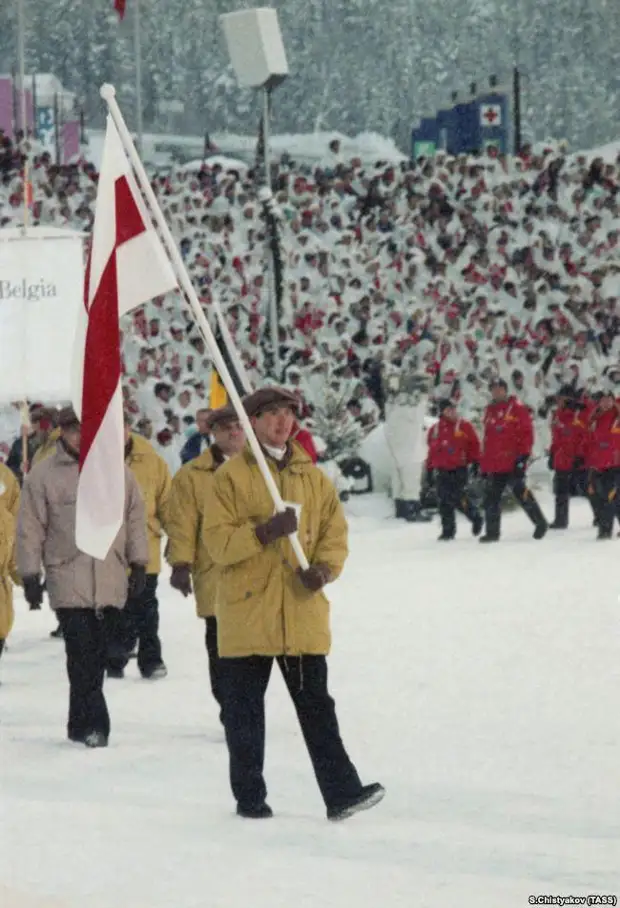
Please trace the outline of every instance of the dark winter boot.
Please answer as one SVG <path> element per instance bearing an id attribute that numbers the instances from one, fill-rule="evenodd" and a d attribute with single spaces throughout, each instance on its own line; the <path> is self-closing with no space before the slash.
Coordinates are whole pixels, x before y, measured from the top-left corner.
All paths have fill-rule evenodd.
<path id="1" fill-rule="evenodd" d="M 236 812 L 238 816 L 248 819 L 265 819 L 273 817 L 273 812 L 269 805 L 265 802 L 261 804 L 245 807 L 239 804 L 237 806 Z"/>
<path id="2" fill-rule="evenodd" d="M 530 490 L 526 489 L 519 501 L 523 509 L 535 526 L 535 530 L 533 535 L 533 539 L 540 540 L 546 535 L 548 528 L 548 523 L 536 499 Z"/>
<path id="3" fill-rule="evenodd" d="M 58 624 L 57 628 L 50 633 L 50 637 L 52 638 L 61 639 L 63 638 L 63 633 L 62 628 L 60 624 Z"/>
<path id="4" fill-rule="evenodd" d="M 405 519 L 406 513 L 405 502 L 401 499 L 394 499 L 395 511 L 395 517 L 398 519 Z"/>
<path id="5" fill-rule="evenodd" d="M 87 734 L 84 739 L 85 746 L 92 749 L 106 747 L 108 746 L 108 740 L 103 732 L 94 731 Z"/>
<path id="6" fill-rule="evenodd" d="M 484 535 L 479 538 L 479 543 L 487 543 L 498 542 L 500 538 L 500 523 L 501 519 L 499 507 L 494 504 L 485 508 L 485 527 L 486 531 Z"/>
<path id="7" fill-rule="evenodd" d="M 331 821 L 335 822 L 344 820 L 353 816 L 357 813 L 371 808 L 378 804 L 385 796 L 385 789 L 378 782 L 363 786 L 359 795 L 337 808 L 329 808 L 327 812 L 327 818 Z"/>
<path id="8" fill-rule="evenodd" d="M 482 516 L 477 512 L 475 512 L 472 517 L 472 532 L 475 537 L 480 536 L 484 524 Z"/>
<path id="9" fill-rule="evenodd" d="M 0 639 L 0 656 L 1 658 L 5 645 L 5 641 L 4 639 Z"/>
<path id="10" fill-rule="evenodd" d="M 413 500 L 404 502 L 405 508 L 405 515 L 404 519 L 408 522 L 419 523 L 427 523 L 432 521 L 432 516 L 422 511 L 419 501 Z"/>
<path id="11" fill-rule="evenodd" d="M 550 529 L 568 529 L 569 511 L 569 498 L 565 496 L 559 496 L 555 498 L 555 514 L 554 521 L 549 526 Z"/>

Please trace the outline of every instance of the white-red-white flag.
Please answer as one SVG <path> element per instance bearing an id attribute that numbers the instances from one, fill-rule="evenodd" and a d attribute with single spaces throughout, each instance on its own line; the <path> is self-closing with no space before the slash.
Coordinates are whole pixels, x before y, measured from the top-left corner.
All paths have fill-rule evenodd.
<path id="1" fill-rule="evenodd" d="M 74 404 L 81 421 L 80 473 L 77 493 L 76 544 L 80 550 L 98 559 L 105 558 L 123 522 L 125 493 L 123 406 L 121 384 L 120 316 L 149 300 L 175 288 L 177 284 L 172 267 L 154 229 L 115 125 L 108 117 L 98 189 L 91 249 L 85 284 L 85 304 L 77 330 L 74 365 Z"/>

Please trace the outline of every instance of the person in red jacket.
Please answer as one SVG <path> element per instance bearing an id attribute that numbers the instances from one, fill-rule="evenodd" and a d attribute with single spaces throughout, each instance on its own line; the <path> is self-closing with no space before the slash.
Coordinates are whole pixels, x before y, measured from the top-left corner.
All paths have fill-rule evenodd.
<path id="1" fill-rule="evenodd" d="M 291 439 L 297 442 L 306 452 L 310 457 L 313 463 L 316 464 L 318 459 L 318 454 L 311 433 L 307 430 L 300 427 L 298 423 L 295 423 L 292 431 Z"/>
<path id="2" fill-rule="evenodd" d="M 570 496 L 576 473 L 585 467 L 585 451 L 587 436 L 587 417 L 585 405 L 581 403 L 573 387 L 568 385 L 561 388 L 557 396 L 557 409 L 553 415 L 551 424 L 552 440 L 549 452 L 548 467 L 555 472 L 553 485 L 555 500 L 555 519 L 550 525 L 551 529 L 568 529 Z"/>
<path id="3" fill-rule="evenodd" d="M 597 520 L 599 540 L 612 539 L 613 524 L 617 509 L 617 498 L 620 493 L 620 406 L 611 390 L 607 387 L 603 392 L 597 407 L 591 411 L 585 452 L 586 464 L 590 472 L 590 485 L 592 492 L 592 501 Z"/>
<path id="4" fill-rule="evenodd" d="M 516 397 L 508 395 L 507 383 L 502 379 L 497 379 L 491 383 L 492 402 L 487 406 L 484 416 L 484 433 L 482 454 L 480 464 L 481 474 L 486 477 L 484 505 L 485 515 L 485 535 L 480 538 L 481 543 L 499 542 L 501 522 L 501 501 L 504 490 L 508 485 L 516 499 L 535 526 L 534 539 L 542 539 L 547 532 L 548 524 L 537 501 L 526 483 L 526 472 L 534 441 L 532 418 L 528 410 Z"/>
<path id="5" fill-rule="evenodd" d="M 439 401 L 439 420 L 429 431 L 427 436 L 428 446 L 427 468 L 429 479 L 432 477 L 435 481 L 442 531 L 438 539 L 442 541 L 450 541 L 456 537 L 456 509 L 464 514 L 471 522 L 473 534 L 477 536 L 481 533 L 483 524 L 482 517 L 467 495 L 466 490 L 469 466 L 474 473 L 479 468 L 480 454 L 480 443 L 474 427 L 467 421 L 459 418 L 454 402 L 448 399 Z"/>

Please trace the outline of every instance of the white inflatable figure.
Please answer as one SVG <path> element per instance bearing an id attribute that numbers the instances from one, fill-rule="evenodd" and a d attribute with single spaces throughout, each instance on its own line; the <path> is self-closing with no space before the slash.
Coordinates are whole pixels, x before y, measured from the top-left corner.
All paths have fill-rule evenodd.
<path id="1" fill-rule="evenodd" d="M 395 506 L 396 517 L 412 522 L 428 522 L 432 518 L 421 510 L 420 501 L 423 468 L 426 458 L 426 444 L 425 417 L 427 413 L 429 393 L 429 378 L 423 370 L 423 365 L 413 350 L 404 358 L 401 366 L 392 364 L 386 367 L 384 378 L 386 405 L 385 436 L 392 463 L 391 491 Z"/>

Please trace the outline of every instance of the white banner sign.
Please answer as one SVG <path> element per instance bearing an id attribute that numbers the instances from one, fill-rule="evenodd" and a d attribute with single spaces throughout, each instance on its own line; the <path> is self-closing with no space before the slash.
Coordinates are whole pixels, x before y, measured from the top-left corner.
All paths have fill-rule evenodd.
<path id="1" fill-rule="evenodd" d="M 73 348 L 79 307 L 83 305 L 84 266 L 82 237 L 68 232 L 63 236 L 42 237 L 46 228 L 32 228 L 26 237 L 4 239 L 0 230 L 0 403 L 24 400 L 39 400 L 45 403 L 70 400 Z"/>

